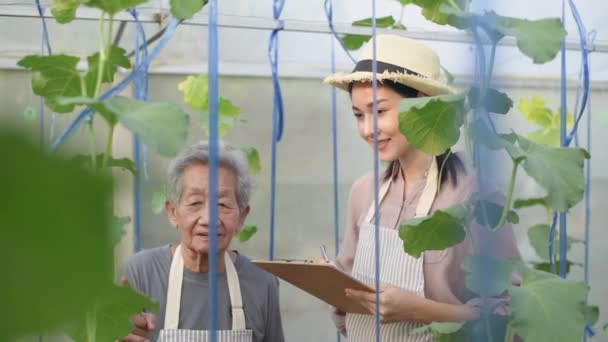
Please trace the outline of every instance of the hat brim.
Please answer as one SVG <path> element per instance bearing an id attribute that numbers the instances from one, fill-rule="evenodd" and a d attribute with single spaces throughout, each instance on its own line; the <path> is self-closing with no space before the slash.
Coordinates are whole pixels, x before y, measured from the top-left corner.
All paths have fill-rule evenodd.
<path id="1" fill-rule="evenodd" d="M 449 94 L 455 94 L 456 90 L 443 82 L 420 76 L 402 73 L 398 73 L 385 71 L 385 72 L 376 74 L 377 80 L 381 82 L 384 80 L 389 80 L 404 84 L 430 96 Z M 354 82 L 372 82 L 373 73 L 368 71 L 356 71 L 351 73 L 337 73 L 324 79 L 324 83 L 337 87 L 346 91 L 348 91 L 349 85 Z"/>

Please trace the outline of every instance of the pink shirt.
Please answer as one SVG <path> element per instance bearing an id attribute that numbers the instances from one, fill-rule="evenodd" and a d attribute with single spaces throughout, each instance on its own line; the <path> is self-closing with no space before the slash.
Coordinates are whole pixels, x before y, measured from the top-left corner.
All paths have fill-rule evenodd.
<path id="1" fill-rule="evenodd" d="M 464 304 L 474 298 L 475 294 L 466 289 L 465 273 L 461 269 L 461 264 L 465 256 L 470 254 L 471 241 L 468 235 L 464 241 L 456 245 L 440 251 L 430 251 L 424 252 L 424 263 L 423 267 L 425 286 L 425 297 L 440 302 L 454 304 Z M 373 201 L 373 171 L 356 180 L 352 186 L 349 199 L 346 231 L 340 246 L 339 254 L 334 261 L 336 266 L 347 273 L 351 273 L 359 236 L 359 227 Z M 404 198 L 404 188 L 405 182 L 402 176 L 398 176 L 393 181 L 385 197 L 380 206 L 380 225 L 386 228 L 398 229 L 401 221 L 414 217 L 419 197 L 426 180 L 422 180 L 416 184 L 411 184 L 412 188 L 410 198 Z M 431 212 L 449 207 L 467 200 L 477 190 L 477 182 L 473 170 L 467 168 L 466 173 L 459 170 L 456 187 L 449 178 L 440 188 L 431 209 Z M 513 232 L 510 226 L 505 226 L 497 232 L 492 244 L 487 250 L 493 251 L 493 256 L 505 259 L 520 258 Z M 473 222 L 470 228 L 473 233 L 475 241 L 480 241 L 483 234 L 489 234 L 488 230 Z M 500 193 L 494 192 L 483 197 L 498 203 L 502 202 Z M 343 318 L 336 316 L 334 319 L 339 329 L 343 330 Z M 400 168 L 396 167 L 392 173 L 399 172 Z M 381 184 L 385 174 L 381 174 Z"/>

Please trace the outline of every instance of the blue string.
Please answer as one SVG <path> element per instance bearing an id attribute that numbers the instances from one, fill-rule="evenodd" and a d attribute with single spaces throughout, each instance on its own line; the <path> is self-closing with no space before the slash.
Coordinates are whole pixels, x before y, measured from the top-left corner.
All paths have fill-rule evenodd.
<path id="1" fill-rule="evenodd" d="M 133 216 L 134 234 L 134 248 L 135 252 L 140 251 L 142 247 L 142 242 L 141 215 L 142 211 L 141 196 L 141 164 L 142 160 L 141 151 L 141 144 L 138 134 L 133 134 L 133 155 L 135 166 L 138 171 L 134 178 L 134 212 Z M 142 59 L 145 59 L 147 55 L 147 43 L 145 32 L 142 24 L 139 19 L 139 15 L 136 9 L 127 10 L 134 18 L 136 26 L 135 45 L 135 66 L 139 65 Z M 133 79 L 134 92 L 136 99 L 143 101 L 147 100 L 148 94 L 148 68 L 144 67 L 143 71 Z M 140 48 L 140 41 L 143 46 Z"/>
<path id="2" fill-rule="evenodd" d="M 583 23 L 576 6 L 572 0 L 569 0 L 569 4 L 575 21 L 576 22 L 579 34 L 582 64 L 583 82 L 583 99 L 582 99 L 580 111 L 576 117 L 575 123 L 566 141 L 568 146 L 578 128 L 579 122 L 583 115 L 589 94 L 590 88 L 589 69 L 588 60 L 587 37 L 586 29 Z"/>
<path id="3" fill-rule="evenodd" d="M 40 3 L 40 0 L 36 0 L 36 4 L 38 13 L 41 20 L 41 54 L 44 55 L 45 53 L 45 47 L 47 55 L 52 55 L 52 50 L 50 45 L 50 41 L 45 17 L 44 16 L 44 10 Z M 45 122 L 44 118 L 45 114 L 44 98 L 41 96 L 39 99 L 39 133 L 40 145 L 41 149 L 44 149 L 45 141 Z M 51 125 L 51 130 L 54 124 L 54 116 Z M 51 131 L 51 137 L 53 132 Z"/>
<path id="4" fill-rule="evenodd" d="M 584 242 L 585 240 L 584 251 L 584 280 L 586 285 L 589 286 L 589 276 L 590 236 L 590 220 L 591 218 L 590 201 L 591 166 L 591 161 L 587 159 L 586 163 L 585 196 L 585 235 Z M 591 99 L 589 96 L 587 106 L 587 149 L 590 154 L 591 152 L 591 126 L 592 122 L 591 111 Z M 590 326 L 586 325 L 585 330 L 586 334 L 584 334 L 584 341 L 587 341 L 587 336 L 594 336 L 595 334 Z M 584 303 L 588 304 L 588 293 Z"/>
<path id="5" fill-rule="evenodd" d="M 105 93 L 101 95 L 100 100 L 105 100 L 115 95 L 121 91 L 140 73 L 149 66 L 152 61 L 160 52 L 172 36 L 179 23 L 179 19 L 172 18 L 167 26 L 165 31 L 159 41 L 150 54 L 147 55 L 140 64 L 133 68 L 132 72 L 124 79 Z M 52 144 L 50 148 L 51 152 L 56 151 L 68 137 L 72 135 L 81 124 L 90 118 L 92 112 L 90 108 L 86 108 L 75 118 Z"/>
<path id="6" fill-rule="evenodd" d="M 46 26 L 46 21 L 44 17 L 44 10 L 42 6 L 41 5 L 40 0 L 36 0 L 36 4 L 38 13 L 41 19 L 42 25 L 42 39 L 43 43 L 45 46 L 48 54 L 51 55 L 52 51 L 49 38 L 47 24 Z"/>
<path id="7" fill-rule="evenodd" d="M 331 0 L 325 0 L 324 3 L 325 11 L 328 23 L 330 29 L 332 34 L 335 38 L 340 44 L 343 50 L 354 64 L 356 64 L 356 60 L 345 46 L 343 41 L 335 29 L 333 21 L 333 5 Z M 332 44 L 332 50 L 333 48 L 333 42 Z M 333 70 L 332 73 L 336 73 Z"/>
<path id="8" fill-rule="evenodd" d="M 217 267 L 218 253 L 217 228 L 218 215 L 217 211 L 218 205 L 218 171 L 219 167 L 218 154 L 218 141 L 219 137 L 218 130 L 219 125 L 218 110 L 219 91 L 218 88 L 219 81 L 218 66 L 218 33 L 217 20 L 218 4 L 217 0 L 211 0 L 208 2 L 209 14 L 208 37 L 208 76 L 209 132 L 209 185 L 208 183 L 209 201 L 210 259 L 209 257 L 210 283 L 209 293 L 210 303 L 210 342 L 217 342 L 217 310 L 218 304 L 217 293 Z"/>
<path id="9" fill-rule="evenodd" d="M 376 341 L 381 342 L 380 329 L 380 313 L 379 315 L 380 305 L 380 239 L 379 230 L 380 232 L 379 220 L 380 216 L 379 209 L 379 164 L 378 141 L 378 125 L 377 80 L 377 56 L 376 45 L 377 41 L 376 36 L 376 0 L 372 0 L 372 49 L 373 53 L 372 60 L 372 80 L 373 102 L 373 106 L 374 150 L 374 208 L 375 214 L 374 218 L 375 232 L 375 287 L 376 291 L 375 295 L 376 299 L 375 307 Z"/>
<path id="10" fill-rule="evenodd" d="M 332 121 L 332 141 L 333 149 L 332 153 L 333 157 L 333 181 L 334 185 L 333 190 L 334 194 L 334 237 L 335 255 L 337 256 L 339 252 L 339 194 L 338 161 L 338 151 L 337 144 L 338 146 L 337 108 L 337 100 L 336 87 L 331 87 L 331 99 Z M 331 72 L 333 75 L 336 71 L 335 42 L 332 38 L 331 43 Z M 331 22 L 333 18 L 333 0 L 325 0 L 325 8 L 328 15 L 328 20 Z"/>
<path id="11" fill-rule="evenodd" d="M 271 160 L 271 189 L 270 212 L 270 232 L 269 255 L 270 260 L 274 260 L 275 240 L 275 217 L 276 195 L 276 145 L 282 139 L 283 125 L 283 103 L 278 73 L 278 32 L 283 29 L 284 25 L 283 21 L 279 20 L 284 4 L 284 0 L 274 0 L 273 5 L 273 18 L 278 22 L 278 26 L 271 32 L 268 49 L 268 57 L 270 62 L 272 75 L 274 93 L 273 98 L 272 125 Z"/>
<path id="12" fill-rule="evenodd" d="M 334 248 L 336 258 L 339 253 L 339 195 L 338 162 L 338 150 L 337 146 L 338 142 L 337 119 L 337 100 L 336 87 L 331 87 L 331 99 L 332 121 L 332 142 L 333 148 L 332 152 L 333 160 L 333 179 L 334 213 Z M 338 40 L 344 49 L 342 41 L 336 33 L 333 27 L 333 0 L 325 0 L 324 6 L 330 28 L 336 39 L 331 39 L 331 74 L 335 74 L 336 70 L 335 45 L 335 40 Z M 341 335 L 338 331 L 336 334 L 336 341 L 341 342 Z M 345 50 L 349 55 L 351 57 L 347 50 Z"/>
<path id="13" fill-rule="evenodd" d="M 566 75 L 566 60 L 565 37 L 562 39 L 561 56 L 561 112 L 560 135 L 560 142 L 562 147 L 565 147 L 567 142 L 566 130 L 567 118 L 567 112 Z M 565 211 L 564 212 L 559 213 L 560 237 L 559 266 L 559 273 L 562 278 L 566 278 L 567 237 L 567 220 Z M 566 5 L 565 0 L 562 0 L 562 22 L 565 26 L 565 7 Z"/>

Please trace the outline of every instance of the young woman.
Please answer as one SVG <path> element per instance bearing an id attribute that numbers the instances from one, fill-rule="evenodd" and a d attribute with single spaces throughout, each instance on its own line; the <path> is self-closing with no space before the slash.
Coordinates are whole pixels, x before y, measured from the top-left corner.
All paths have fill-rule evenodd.
<path id="1" fill-rule="evenodd" d="M 406 138 L 399 130 L 399 105 L 410 98 L 453 93 L 452 89 L 440 79 L 439 58 L 430 48 L 414 40 L 394 35 L 378 35 L 376 39 L 378 128 L 378 151 L 380 160 L 391 163 L 379 178 L 380 266 L 380 311 L 382 341 L 432 341 L 431 332 L 410 335 L 413 329 L 433 321 L 463 321 L 478 318 L 475 295 L 466 289 L 465 275 L 460 266 L 465 256 L 471 253 L 469 236 L 460 244 L 442 250 L 425 252 L 419 259 L 404 253 L 403 242 L 399 237 L 398 228 L 402 220 L 425 216 L 439 209 L 444 209 L 467 200 L 476 189 L 477 182 L 472 170 L 468 169 L 461 157 L 448 151 L 438 156 L 429 155 L 410 146 Z M 374 248 L 375 235 L 374 214 L 374 176 L 371 172 L 356 181 L 352 186 L 349 198 L 347 228 L 340 247 L 340 252 L 334 263 L 338 268 L 373 286 L 375 277 Z M 372 73 L 372 47 L 369 43 L 351 74 L 334 74 L 324 81 L 349 92 L 355 121 L 361 137 L 374 149 Z M 334 313 L 334 320 L 339 330 L 348 336 L 349 341 L 371 341 L 375 339 L 375 294 L 346 289 L 346 294 L 367 308 L 370 315 Z M 501 243 L 487 247 L 499 258 L 520 258 L 512 231 L 506 228 L 500 230 L 495 240 Z M 471 227 L 474 234 L 482 234 L 481 228 L 475 224 Z"/>

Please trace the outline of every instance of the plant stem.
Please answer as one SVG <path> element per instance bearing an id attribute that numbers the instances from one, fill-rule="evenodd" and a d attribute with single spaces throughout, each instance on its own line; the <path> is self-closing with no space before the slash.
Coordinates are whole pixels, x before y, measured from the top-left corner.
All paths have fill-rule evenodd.
<path id="1" fill-rule="evenodd" d="M 473 161 L 473 157 L 471 143 L 469 124 L 468 115 L 470 110 L 465 110 L 465 112 L 463 116 L 464 122 L 463 126 L 465 141 L 465 146 L 466 154 L 470 161 Z"/>
<path id="2" fill-rule="evenodd" d="M 91 155 L 91 159 L 92 169 L 95 170 L 97 169 L 96 160 L 96 142 L 94 129 L 93 124 L 94 117 L 91 116 L 91 118 L 88 124 L 89 128 L 89 146 Z"/>
<path id="3" fill-rule="evenodd" d="M 488 312 L 483 314 L 484 318 L 483 317 L 485 328 L 487 339 L 488 342 L 493 342 L 493 336 L 490 323 L 489 320 L 489 316 Z M 484 296 L 484 301 L 485 303 L 486 299 Z"/>
<path id="4" fill-rule="evenodd" d="M 506 201 L 503 210 L 500 220 L 494 230 L 498 230 L 503 226 L 506 221 L 508 214 L 510 210 L 513 193 L 518 169 L 520 161 L 514 161 L 508 190 Z"/>
<path id="5" fill-rule="evenodd" d="M 111 157 L 112 149 L 113 137 L 115 125 L 110 124 L 112 125 L 109 126 L 109 131 L 107 139 L 106 144 L 105 150 L 101 167 L 104 168 L 107 166 L 109 158 Z"/>
<path id="6" fill-rule="evenodd" d="M 93 306 L 91 310 L 86 311 L 86 338 L 87 342 L 95 342 L 96 340 L 96 306 Z"/>
<path id="7" fill-rule="evenodd" d="M 453 1 L 455 0 L 448 0 L 448 3 L 453 7 L 456 9 L 461 10 L 461 8 Z"/>
<path id="8" fill-rule="evenodd" d="M 403 25 L 402 22 L 404 14 L 405 5 L 402 5 L 400 12 L 400 15 L 398 20 L 397 23 Z"/>
<path id="9" fill-rule="evenodd" d="M 510 342 L 512 341 L 512 337 L 513 333 L 510 324 L 507 324 L 505 334 L 504 342 Z"/>
<path id="10" fill-rule="evenodd" d="M 93 95 L 92 93 L 92 98 L 97 98 L 100 89 L 104 66 L 107 58 L 106 53 L 106 47 L 104 41 L 104 32 L 105 16 L 105 12 L 102 11 L 99 21 L 99 58 L 97 74 L 96 82 Z"/>

